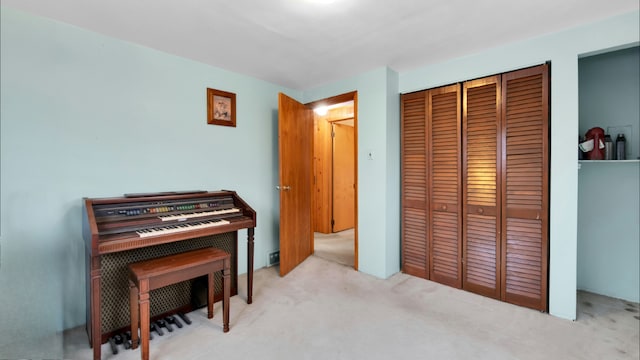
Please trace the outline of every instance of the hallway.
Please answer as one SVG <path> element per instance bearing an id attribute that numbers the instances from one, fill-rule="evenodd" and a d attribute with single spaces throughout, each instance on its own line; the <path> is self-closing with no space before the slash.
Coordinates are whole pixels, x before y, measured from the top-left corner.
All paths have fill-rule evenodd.
<path id="1" fill-rule="evenodd" d="M 315 232 L 314 235 L 314 255 L 327 260 L 354 268 L 354 229 L 352 228 L 336 233 L 326 234 Z"/>

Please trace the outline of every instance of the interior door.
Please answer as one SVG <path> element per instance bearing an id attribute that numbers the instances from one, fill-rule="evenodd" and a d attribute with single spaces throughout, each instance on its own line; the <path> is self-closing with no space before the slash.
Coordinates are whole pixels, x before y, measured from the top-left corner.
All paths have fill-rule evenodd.
<path id="1" fill-rule="evenodd" d="M 304 105 L 285 95 L 280 92 L 279 97 L 278 126 L 279 160 L 280 222 L 280 275 L 284 276 L 309 256 L 313 250 L 312 211 L 312 193 L 313 175 L 312 168 L 313 146 L 313 112 Z"/>
<path id="2" fill-rule="evenodd" d="M 354 228 L 354 198 L 355 194 L 354 171 L 354 127 L 342 124 L 333 124 L 333 199 L 332 203 L 333 209 L 333 219 L 332 233 Z"/>

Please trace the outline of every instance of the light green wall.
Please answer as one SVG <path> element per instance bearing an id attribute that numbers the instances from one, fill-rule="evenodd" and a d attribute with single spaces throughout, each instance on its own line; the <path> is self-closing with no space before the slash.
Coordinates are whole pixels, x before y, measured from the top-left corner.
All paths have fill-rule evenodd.
<path id="1" fill-rule="evenodd" d="M 50 344 L 43 345 L 39 338 L 85 322 L 84 244 L 81 233 L 81 198 L 111 196 L 125 193 L 196 189 L 212 190 L 235 189 L 258 213 L 255 240 L 255 268 L 265 267 L 268 252 L 278 248 L 278 195 L 274 188 L 277 182 L 277 98 L 280 91 L 299 98 L 301 93 L 251 78 L 128 43 L 3 7 L 1 13 L 1 135 L 0 339 L 0 358 L 62 358 Z M 206 87 L 237 93 L 237 128 L 206 125 Z M 246 273 L 246 230 L 239 233 L 239 270 Z M 10 355 L 16 341 L 23 341 L 34 353 Z"/>
<path id="2" fill-rule="evenodd" d="M 380 277 L 384 279 L 399 271 L 399 114 L 398 74 L 387 68 L 379 68 L 360 75 L 313 89 L 304 92 L 304 102 L 309 102 L 352 91 L 358 91 L 358 242 L 358 262 L 360 271 Z M 373 159 L 367 158 L 371 151 Z"/>
<path id="3" fill-rule="evenodd" d="M 400 91 L 404 93 L 504 72 L 551 61 L 551 122 L 550 219 L 549 307 L 550 314 L 569 319 L 576 319 L 577 237 L 578 174 L 575 146 L 578 134 L 578 57 L 584 54 L 639 43 L 639 13 L 636 11 L 599 22 L 487 50 L 477 54 L 438 64 L 428 66 L 400 75 Z"/>
<path id="4" fill-rule="evenodd" d="M 387 231 L 385 235 L 386 251 L 386 260 L 387 274 L 391 275 L 399 270 L 400 264 L 401 244 L 396 239 L 401 238 L 400 221 L 401 213 L 400 206 L 401 202 L 399 194 L 400 184 L 400 173 L 401 169 L 400 164 L 400 107 L 399 84 L 399 74 L 390 69 L 387 69 L 387 126 L 386 131 L 387 153 L 386 157 L 387 161 L 386 184 L 385 194 L 386 200 L 386 205 L 385 203 Z"/>
<path id="5" fill-rule="evenodd" d="M 296 91 L 103 36 L 3 7 L 1 22 L 1 60 L 0 193 L 0 358 L 19 338 L 33 345 L 33 352 L 20 357 L 40 357 L 38 338 L 84 322 L 84 247 L 81 235 L 81 196 L 112 196 L 120 193 L 192 189 L 234 189 L 257 210 L 256 249 L 256 269 L 265 265 L 267 253 L 278 247 L 278 194 L 273 190 L 277 182 L 277 92 L 282 92 L 306 102 L 358 90 L 359 264 L 362 272 L 385 278 L 399 270 L 399 94 L 552 61 L 552 111 L 550 311 L 556 316 L 575 319 L 578 177 L 574 144 L 578 133 L 578 55 L 638 42 L 638 11 L 595 24 L 497 48 L 478 54 L 400 74 L 388 68 L 380 68 L 309 91 Z M 238 99 L 238 128 L 206 125 L 206 86 L 237 93 Z M 245 259 L 240 255 L 239 271 L 247 269 Z M 246 243 L 239 241 L 239 254 L 246 253 Z M 364 157 L 371 150 L 373 161 Z"/>
<path id="6" fill-rule="evenodd" d="M 578 223 L 578 288 L 597 293 L 636 302 L 640 300 L 640 163 L 583 163 L 579 172 Z M 631 48 L 579 59 L 579 124 L 580 134 L 597 125 L 606 131 L 609 126 L 631 126 L 627 134 L 628 159 L 637 159 L 640 151 L 640 66 L 640 47 Z M 618 132 L 611 132 L 614 142 Z"/>

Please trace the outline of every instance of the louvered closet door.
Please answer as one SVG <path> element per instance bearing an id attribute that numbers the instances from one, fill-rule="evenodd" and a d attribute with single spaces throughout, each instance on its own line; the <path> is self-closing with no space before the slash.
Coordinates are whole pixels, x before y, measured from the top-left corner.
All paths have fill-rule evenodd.
<path id="1" fill-rule="evenodd" d="M 428 95 L 428 127 L 427 136 L 428 142 L 429 198 L 430 208 L 429 221 L 430 279 L 441 283 L 460 288 L 462 284 L 461 279 L 461 233 L 461 196 L 460 183 L 461 175 L 460 156 L 461 152 L 460 127 L 461 122 L 460 105 L 460 85 L 455 85 L 429 90 Z"/>
<path id="2" fill-rule="evenodd" d="M 401 121 L 402 187 L 402 268 L 405 273 L 428 279 L 427 217 L 426 130 L 426 91 L 401 95 Z"/>
<path id="3" fill-rule="evenodd" d="M 507 302 L 547 311 L 548 219 L 548 148 L 549 92 L 548 67 L 543 65 L 502 75 L 503 156 L 502 173 L 503 210 L 502 219 L 502 299 Z"/>
<path id="4" fill-rule="evenodd" d="M 463 219 L 463 289 L 494 298 L 500 298 L 500 208 L 501 204 L 500 197 L 501 190 L 498 171 L 500 164 L 500 76 L 492 77 L 465 82 L 463 86 Z"/>

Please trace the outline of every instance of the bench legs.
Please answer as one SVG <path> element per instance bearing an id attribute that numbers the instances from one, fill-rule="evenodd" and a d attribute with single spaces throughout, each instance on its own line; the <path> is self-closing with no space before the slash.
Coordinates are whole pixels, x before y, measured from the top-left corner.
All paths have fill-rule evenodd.
<path id="1" fill-rule="evenodd" d="M 149 360 L 149 346 L 150 316 L 149 283 L 147 279 L 140 280 L 138 287 L 132 280 L 129 280 L 130 296 L 131 332 L 131 349 L 136 349 L 140 343 L 141 346 L 141 358 L 144 360 Z M 230 294 L 231 273 L 230 268 L 230 258 L 225 258 L 222 273 L 223 301 L 223 332 L 229 332 Z M 213 318 L 214 310 L 214 283 L 215 273 L 210 273 L 207 275 L 208 281 L 208 305 L 208 312 L 207 316 L 209 319 Z M 140 327 L 140 336 L 138 336 L 138 327 Z"/>
<path id="2" fill-rule="evenodd" d="M 131 334 L 131 341 L 132 349 L 136 349 L 139 343 L 138 332 L 139 323 L 140 317 L 139 317 L 138 294 L 138 289 L 133 281 L 129 280 L 130 298 L 130 304 Z"/>
<path id="3" fill-rule="evenodd" d="M 130 298 L 132 349 L 136 349 L 139 343 L 141 343 L 141 358 L 144 360 L 149 360 L 149 344 L 150 322 L 150 315 L 149 292 L 148 280 L 141 280 L 138 288 L 131 280 L 130 283 Z M 138 337 L 138 323 L 140 327 L 140 340 Z"/>
<path id="4" fill-rule="evenodd" d="M 214 296 L 214 273 L 209 273 L 207 277 L 208 281 L 207 306 L 208 311 L 207 316 L 209 319 L 213 318 L 214 314 L 214 306 L 213 302 Z"/>

